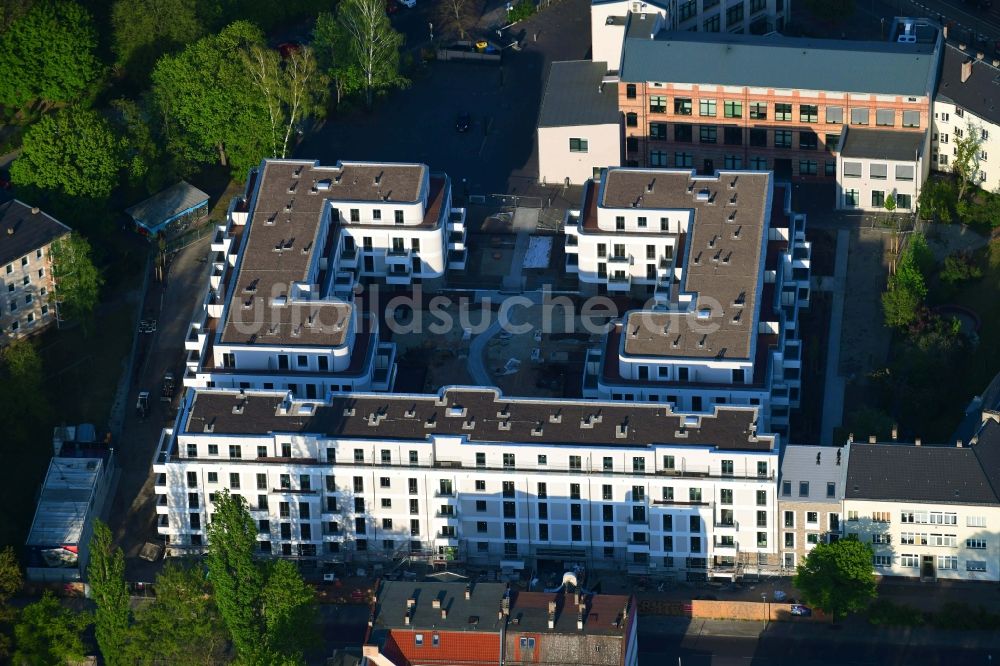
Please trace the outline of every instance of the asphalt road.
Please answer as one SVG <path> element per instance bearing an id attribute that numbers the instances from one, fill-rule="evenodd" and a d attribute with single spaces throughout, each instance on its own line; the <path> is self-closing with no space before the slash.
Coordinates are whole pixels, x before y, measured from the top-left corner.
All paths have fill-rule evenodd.
<path id="1" fill-rule="evenodd" d="M 937 647 L 856 643 L 847 636 L 831 633 L 830 640 L 793 640 L 786 638 L 746 638 L 706 636 L 687 638 L 680 645 L 674 637 L 665 638 L 639 630 L 639 665 L 688 666 L 946 666 L 988 666 L 992 663 L 986 650 L 957 647 Z M 996 656 L 1000 664 L 1000 653 Z"/>

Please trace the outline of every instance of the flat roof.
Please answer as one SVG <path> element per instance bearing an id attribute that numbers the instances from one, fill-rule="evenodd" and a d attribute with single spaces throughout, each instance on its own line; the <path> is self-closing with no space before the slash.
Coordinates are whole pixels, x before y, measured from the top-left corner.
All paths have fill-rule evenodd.
<path id="1" fill-rule="evenodd" d="M 234 292 L 230 294 L 221 340 L 225 344 L 272 344 L 286 346 L 338 346 L 345 343 L 353 305 L 336 299 L 300 301 L 288 304 L 293 283 L 308 281 L 314 254 L 328 249 L 317 247 L 324 213 L 328 214 L 329 201 L 408 203 L 420 202 L 427 166 L 420 164 L 396 164 L 344 162 L 325 168 L 315 161 L 289 160 L 265 160 L 257 175 L 251 211 L 240 256 Z M 339 221 L 334 222 L 327 242 L 336 241 Z M 324 181 L 327 189 L 313 191 L 315 185 Z M 274 300 L 284 295 L 285 305 Z"/>
<path id="2" fill-rule="evenodd" d="M 660 32 L 650 37 L 648 20 L 634 29 L 630 24 L 625 41 L 621 71 L 621 81 L 638 83 L 653 82 L 729 85 L 768 88 L 923 96 L 931 94 L 930 87 L 937 63 L 935 44 L 876 42 L 786 37 L 778 35 L 761 36 L 695 32 Z"/>
<path id="3" fill-rule="evenodd" d="M 154 228 L 166 221 L 188 210 L 208 202 L 210 196 L 185 181 L 181 181 L 129 208 L 124 211 L 138 223 L 147 228 Z"/>
<path id="4" fill-rule="evenodd" d="M 550 127 L 617 124 L 619 116 L 617 84 L 602 82 L 607 68 L 605 64 L 588 61 L 564 61 L 551 63 L 539 115 L 538 127 Z"/>
<path id="5" fill-rule="evenodd" d="M 845 158 L 886 159 L 884 160 L 915 162 L 922 151 L 925 136 L 924 131 L 900 131 L 873 129 L 854 127 L 846 127 L 842 130 L 845 134 L 841 151 L 841 156 Z"/>
<path id="6" fill-rule="evenodd" d="M 41 546 L 78 545 L 91 505 L 92 497 L 103 469 L 103 460 L 99 458 L 71 458 L 53 457 L 50 462 L 37 505 L 34 518 L 26 544 Z"/>
<path id="7" fill-rule="evenodd" d="M 942 65 L 937 92 L 938 98 L 950 101 L 989 122 L 1000 124 L 1000 68 L 994 67 L 991 60 L 978 60 L 975 56 L 975 52 L 962 51 L 953 45 L 946 45 L 943 52 Z M 971 75 L 965 82 L 961 81 L 963 64 L 971 61 Z"/>
<path id="8" fill-rule="evenodd" d="M 0 203 L 0 265 L 5 265 L 41 248 L 62 236 L 70 233 L 71 229 L 51 216 L 16 199 Z"/>
<path id="9" fill-rule="evenodd" d="M 785 496 L 789 501 L 810 502 L 839 503 L 844 495 L 843 481 L 848 465 L 849 447 L 787 444 L 782 451 L 779 481 L 788 481 L 792 483 L 791 496 Z M 833 498 L 828 495 L 828 483 L 835 483 Z M 805 495 L 801 494 L 800 482 L 808 482 Z"/>
<path id="10" fill-rule="evenodd" d="M 209 431 L 217 435 L 296 433 L 345 438 L 425 441 L 431 435 L 461 436 L 473 442 L 579 446 L 647 447 L 659 444 L 706 447 L 764 453 L 774 448 L 774 436 L 757 433 L 757 408 L 716 404 L 714 414 L 690 415 L 673 413 L 668 406 L 650 403 L 516 398 L 505 398 L 494 388 L 450 387 L 439 395 L 379 394 L 334 395 L 329 402 L 311 400 L 288 402 L 285 392 L 195 389 L 188 412 L 182 419 L 183 433 L 200 434 Z M 283 402 L 289 407 L 282 413 Z"/>
<path id="11" fill-rule="evenodd" d="M 629 355 L 751 359 L 759 311 L 758 294 L 772 192 L 770 172 L 719 172 L 714 176 L 696 176 L 694 171 L 647 169 L 611 168 L 602 179 L 599 205 L 604 208 L 636 210 L 690 210 L 693 214 L 682 253 L 677 259 L 683 270 L 679 292 L 696 294 L 694 309 L 683 312 L 632 311 L 628 314 L 624 327 L 624 352 Z"/>

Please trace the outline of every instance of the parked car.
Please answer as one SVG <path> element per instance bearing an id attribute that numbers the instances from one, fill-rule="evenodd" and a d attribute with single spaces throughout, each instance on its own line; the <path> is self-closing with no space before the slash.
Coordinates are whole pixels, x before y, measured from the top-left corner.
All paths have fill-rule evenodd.
<path id="1" fill-rule="evenodd" d="M 161 400 L 171 402 L 175 392 L 175 379 L 172 372 L 166 372 L 163 378 L 161 392 Z"/>
<path id="2" fill-rule="evenodd" d="M 141 391 L 138 395 L 136 405 L 137 414 L 141 419 L 145 419 L 149 412 L 149 391 Z"/>
<path id="3" fill-rule="evenodd" d="M 790 612 L 793 616 L 810 617 L 812 613 L 811 609 L 804 605 L 800 604 L 792 604 L 790 608 Z"/>
<path id="4" fill-rule="evenodd" d="M 457 115 L 455 126 L 457 131 L 461 133 L 468 131 L 471 125 L 471 115 L 467 112 L 462 112 Z"/>

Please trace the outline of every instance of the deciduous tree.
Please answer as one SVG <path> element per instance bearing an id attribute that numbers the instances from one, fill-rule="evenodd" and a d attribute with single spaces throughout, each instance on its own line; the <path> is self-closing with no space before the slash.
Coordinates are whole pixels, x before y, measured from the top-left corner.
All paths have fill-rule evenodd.
<path id="1" fill-rule="evenodd" d="M 442 33 L 447 32 L 453 33 L 463 40 L 467 38 L 468 32 L 475 24 L 482 12 L 482 0 L 443 0 L 437 6 L 436 19 Z"/>
<path id="2" fill-rule="evenodd" d="M 330 13 L 323 13 L 318 16 L 314 32 L 313 46 L 318 67 L 329 76 L 334 86 L 336 102 L 339 105 L 345 96 L 364 90 L 365 78 L 359 64 L 353 56 L 350 37 L 344 26 Z"/>
<path id="3" fill-rule="evenodd" d="M 56 304 L 60 319 L 78 320 L 87 325 L 99 300 L 100 289 L 104 281 L 91 259 L 91 249 L 87 240 L 75 231 L 68 236 L 60 239 L 53 244 L 51 252 L 52 274 L 55 286 L 51 297 Z"/>
<path id="4" fill-rule="evenodd" d="M 876 595 L 876 584 L 872 561 L 873 553 L 870 546 L 859 541 L 853 536 L 827 544 L 819 544 L 811 550 L 803 563 L 798 566 L 794 581 L 795 587 L 802 592 L 806 602 L 830 614 L 835 621 L 847 613 L 862 610 Z"/>
<path id="5" fill-rule="evenodd" d="M 157 60 L 165 53 L 172 52 L 197 39 L 205 33 L 203 25 L 197 14 L 197 0 L 117 0 L 113 6 L 111 16 L 113 44 L 117 66 L 123 68 L 132 81 L 145 82 Z"/>
<path id="6" fill-rule="evenodd" d="M 970 119 L 960 137 L 956 129 L 955 146 L 955 153 L 953 157 L 951 169 L 958 181 L 958 191 L 957 196 L 958 202 L 962 202 L 970 186 L 976 186 L 981 182 L 980 175 L 980 150 L 982 143 L 982 130 L 977 126 Z"/>
<path id="7" fill-rule="evenodd" d="M 0 35 L 0 103 L 17 108 L 24 108 L 38 100 L 45 105 L 79 100 L 102 74 L 103 68 L 95 53 L 97 45 L 97 34 L 89 14 L 77 3 L 65 0 L 60 2 L 44 1 L 37 2 L 24 14 L 12 22 L 8 29 Z"/>
<path id="8" fill-rule="evenodd" d="M 24 608 L 15 627 L 16 651 L 14 655 L 13 663 L 18 665 L 45 666 L 63 666 L 69 661 L 81 661 L 85 656 L 85 649 L 80 633 L 90 624 L 92 617 L 90 613 L 74 611 L 61 605 L 58 599 L 50 591 L 46 591 L 40 600 Z"/>
<path id="9" fill-rule="evenodd" d="M 16 556 L 12 547 L 9 546 L 0 551 L 0 660 L 10 657 L 11 641 L 8 631 L 16 616 L 15 610 L 8 605 L 10 598 L 20 590 L 23 582 L 22 575 Z"/>
<path id="10" fill-rule="evenodd" d="M 408 85 L 408 81 L 399 73 L 399 49 L 403 42 L 402 35 L 393 29 L 384 9 L 384 0 L 344 0 L 338 11 L 338 20 L 347 36 L 351 61 L 356 64 L 363 76 L 366 106 L 371 109 L 375 93 Z"/>
<path id="11" fill-rule="evenodd" d="M 16 185 L 36 188 L 44 193 L 101 200 L 106 199 L 118 183 L 121 170 L 124 164 L 125 141 L 116 135 L 109 122 L 94 111 L 75 108 L 68 108 L 43 117 L 25 132 L 21 154 L 10 167 L 11 179 Z"/>
<path id="12" fill-rule="evenodd" d="M 124 556 L 120 548 L 114 546 L 111 533 L 107 526 L 99 520 L 95 520 L 89 551 L 90 559 L 87 571 L 91 594 L 96 605 L 95 618 L 95 636 L 105 662 L 110 666 L 129 664 L 126 653 L 130 632 L 130 607 L 129 594 L 124 577 Z"/>
<path id="13" fill-rule="evenodd" d="M 314 591 L 302 578 L 294 564 L 286 560 L 275 560 L 269 565 L 267 573 L 267 583 L 263 593 L 263 612 L 270 650 L 274 653 L 297 661 L 301 659 L 301 650 L 315 642 L 315 628 L 318 617 Z"/>

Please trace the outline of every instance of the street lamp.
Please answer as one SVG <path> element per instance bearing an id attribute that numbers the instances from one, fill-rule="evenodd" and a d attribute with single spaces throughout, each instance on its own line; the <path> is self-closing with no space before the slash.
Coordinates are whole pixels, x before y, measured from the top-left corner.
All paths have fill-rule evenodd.
<path id="1" fill-rule="evenodd" d="M 769 608 L 767 602 L 767 596 L 766 592 L 762 594 L 762 601 L 765 606 L 765 632 L 768 626 L 769 616 Z"/>

